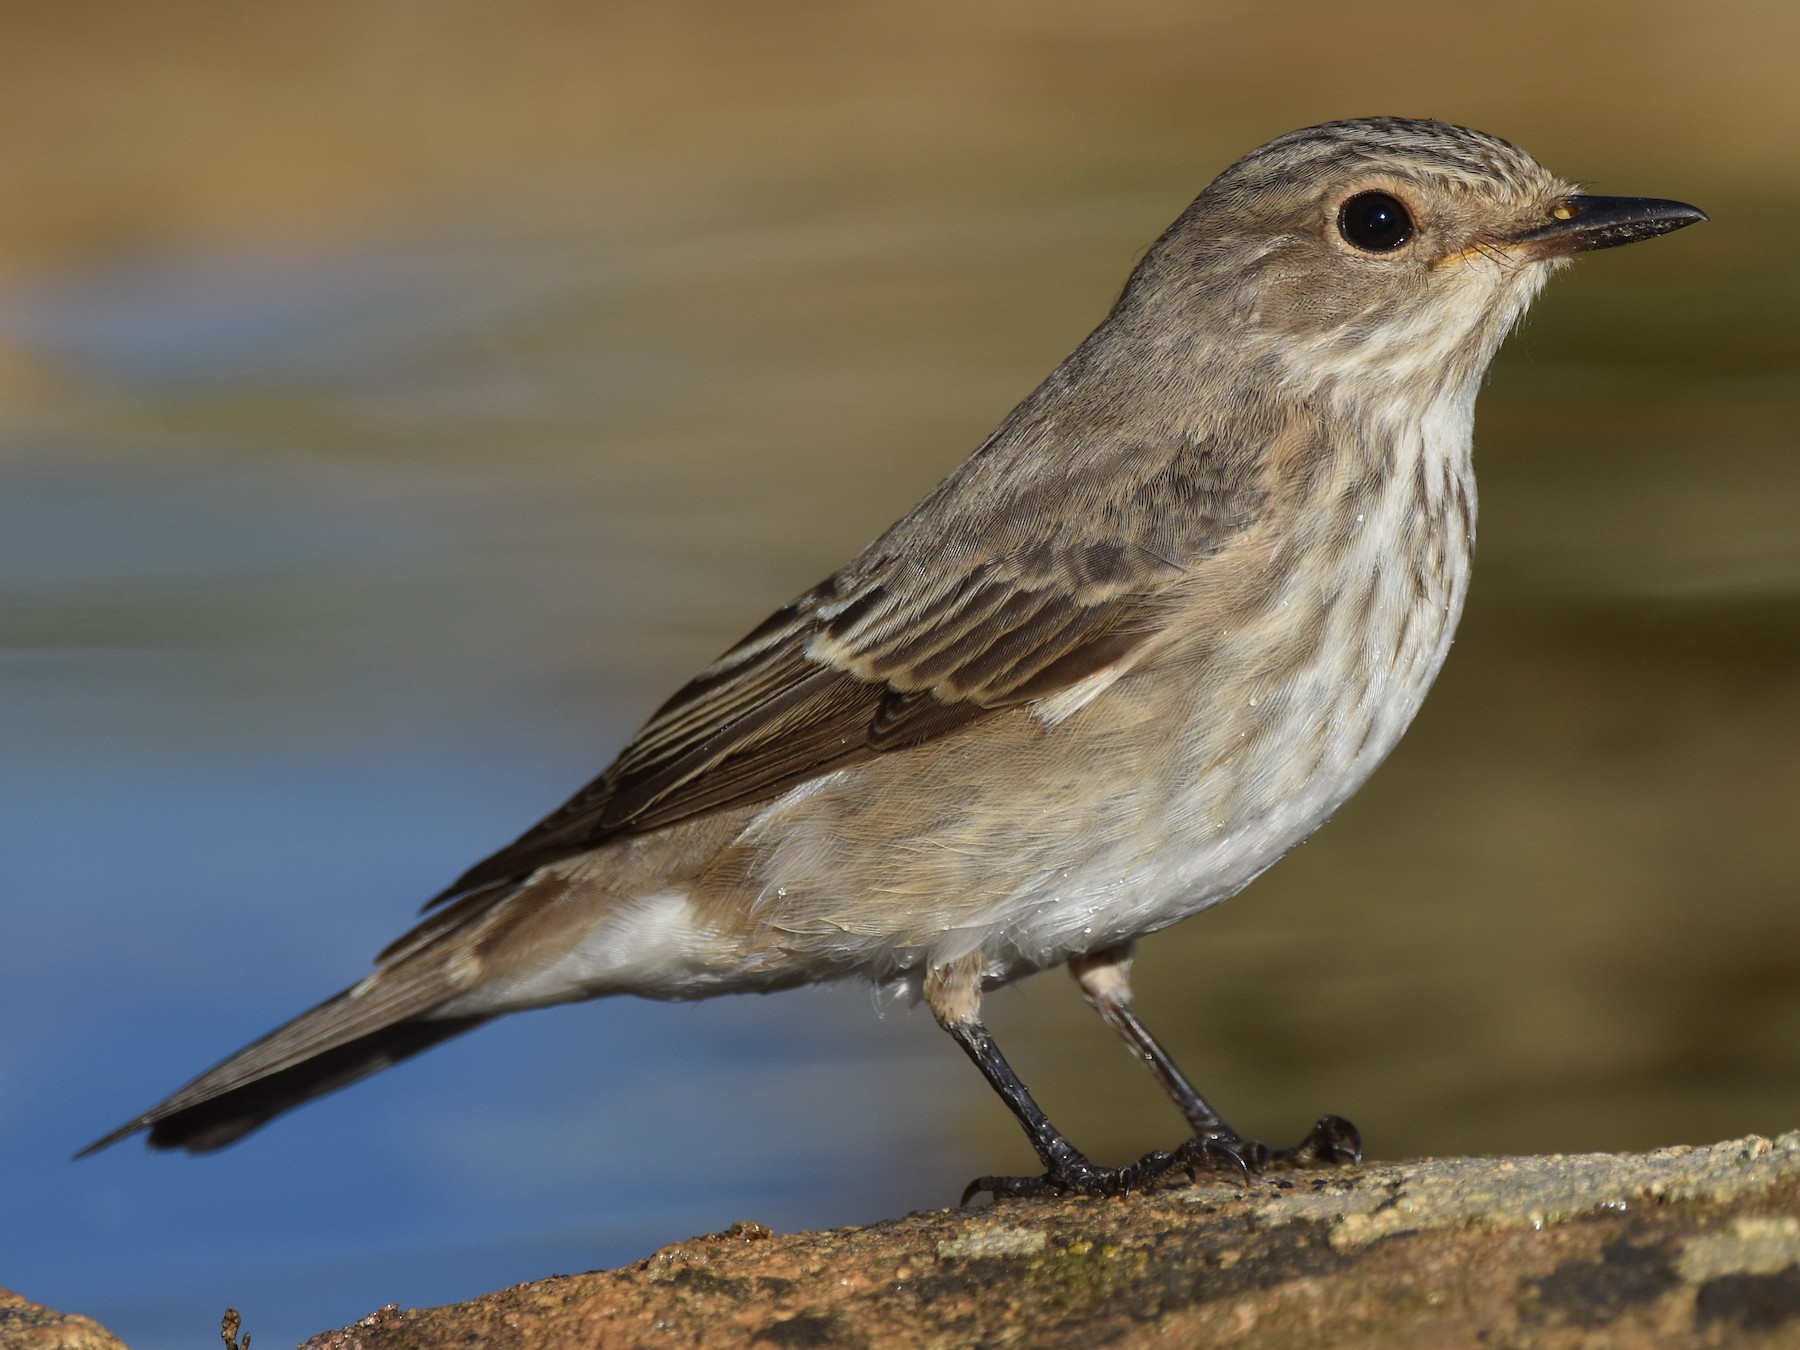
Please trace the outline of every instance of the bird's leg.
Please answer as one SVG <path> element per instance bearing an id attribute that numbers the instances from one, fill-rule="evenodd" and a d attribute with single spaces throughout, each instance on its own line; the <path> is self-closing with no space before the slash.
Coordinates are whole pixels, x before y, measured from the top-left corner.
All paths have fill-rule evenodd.
<path id="1" fill-rule="evenodd" d="M 1129 976 L 1134 944 L 1126 944 L 1088 956 L 1071 959 L 1069 967 L 1088 1002 L 1143 1062 L 1190 1123 L 1196 1134 L 1230 1145 L 1242 1144 L 1242 1137 L 1224 1121 L 1137 1018 L 1133 1010 Z"/>
<path id="2" fill-rule="evenodd" d="M 1176 1152 L 1178 1161 L 1192 1168 L 1222 1163 L 1244 1169 L 1346 1164 L 1361 1161 L 1361 1135 L 1350 1121 L 1334 1115 L 1322 1116 L 1303 1140 L 1288 1148 L 1272 1149 L 1260 1141 L 1245 1139 L 1230 1127 L 1181 1071 L 1172 1058 L 1134 1014 L 1129 977 L 1134 945 L 1128 943 L 1073 960 L 1068 965 L 1089 1003 L 1138 1056 L 1188 1120 L 1196 1139 Z"/>
<path id="3" fill-rule="evenodd" d="M 1116 1196 L 1142 1189 L 1180 1164 L 1173 1153 L 1153 1152 L 1128 1167 L 1110 1168 L 1094 1164 L 1053 1125 L 1001 1053 L 979 1016 L 981 967 L 972 957 L 930 970 L 925 983 L 925 999 L 942 1027 L 956 1040 L 1020 1122 L 1046 1170 L 1041 1177 L 982 1176 L 970 1183 L 961 1197 L 964 1204 L 983 1191 L 999 1198 L 1069 1193 Z"/>

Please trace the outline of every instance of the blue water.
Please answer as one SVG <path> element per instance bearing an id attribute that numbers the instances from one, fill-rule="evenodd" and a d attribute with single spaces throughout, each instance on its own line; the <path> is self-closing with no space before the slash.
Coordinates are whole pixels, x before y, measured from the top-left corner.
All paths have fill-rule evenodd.
<path id="1" fill-rule="evenodd" d="M 0 1280 L 38 1300 L 95 1316 L 139 1350 L 206 1344 L 229 1303 L 260 1344 L 290 1343 L 392 1303 L 432 1305 L 557 1272 L 603 1268 L 747 1217 L 783 1228 L 859 1221 L 950 1200 L 977 1164 L 951 1140 L 950 1120 L 978 1087 L 927 1017 L 876 1010 L 866 989 L 844 987 L 681 1007 L 619 1000 L 509 1019 L 294 1115 L 214 1157 L 151 1154 L 135 1140 L 77 1164 L 69 1155 L 241 1045 L 354 979 L 446 879 L 526 826 L 597 770 L 662 692 L 759 614 L 736 603 L 734 585 L 778 603 L 792 578 L 775 562 L 719 577 L 665 527 L 722 488 L 702 483 L 673 503 L 642 487 L 642 449 L 610 423 L 652 395 L 570 369 L 580 389 L 521 390 L 506 374 L 521 334 L 608 295 L 605 267 L 566 268 L 507 239 L 429 249 L 375 244 L 302 258 L 144 258 L 0 302 L 0 329 L 57 376 L 56 395 L 9 412 L 0 467 L 0 1027 Z M 542 469 L 544 442 L 589 436 L 595 455 Z M 477 265 L 493 258 L 531 258 L 527 276 Z"/>
<path id="2" fill-rule="evenodd" d="M 351 1320 L 385 1301 L 439 1303 L 548 1273 L 617 1264 L 679 1237 L 748 1217 L 783 1226 L 864 1219 L 954 1195 L 958 1166 L 930 1156 L 932 1101 L 958 1069 L 925 1019 L 876 1016 L 864 991 L 841 989 L 680 1007 L 621 1001 L 511 1019 L 284 1120 L 219 1156 L 152 1155 L 134 1141 L 77 1164 L 72 1149 L 364 969 L 367 954 L 404 924 L 410 902 L 459 859 L 446 841 L 486 835 L 549 768 L 484 756 L 386 763 L 292 759 L 6 776 L 0 842 L 15 892 L 0 969 L 0 1019 L 6 1027 L 0 1149 L 9 1161 L 4 1246 L 7 1280 L 44 1301 L 94 1314 L 135 1346 L 190 1345 L 229 1302 L 274 1344 Z"/>

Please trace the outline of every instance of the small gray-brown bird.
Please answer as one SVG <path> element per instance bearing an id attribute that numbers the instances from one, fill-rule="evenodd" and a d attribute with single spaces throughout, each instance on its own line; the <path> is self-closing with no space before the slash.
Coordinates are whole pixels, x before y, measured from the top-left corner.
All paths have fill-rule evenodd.
<path id="1" fill-rule="evenodd" d="M 925 500 L 845 568 L 774 615 L 664 704 L 606 772 L 513 844 L 464 873 L 362 981 L 246 1048 L 92 1148 L 148 1127 L 152 1146 L 213 1150 L 286 1110 L 507 1012 L 618 993 L 680 1000 L 858 976 L 923 999 L 1017 1115 L 1047 1170 L 1043 1178 L 980 1178 L 970 1190 L 1124 1192 L 1183 1164 L 1337 1161 L 1361 1155 L 1353 1126 L 1326 1116 L 1299 1146 L 1273 1152 L 1232 1132 L 1134 1016 L 1128 977 L 1134 941 L 1232 895 L 1306 837 L 1364 782 L 1411 721 L 1447 652 L 1468 584 L 1476 512 L 1470 436 L 1476 389 L 1498 346 L 1551 274 L 1573 254 L 1662 235 L 1707 217 L 1677 201 L 1584 196 L 1505 140 L 1433 121 L 1380 118 L 1332 123 L 1277 138 L 1224 171 L 1149 250 L 1106 320 Z M 983 991 L 1061 962 L 1185 1112 L 1194 1138 L 1123 1169 L 1095 1166 L 1053 1127 L 998 1051 L 979 1017 Z"/>

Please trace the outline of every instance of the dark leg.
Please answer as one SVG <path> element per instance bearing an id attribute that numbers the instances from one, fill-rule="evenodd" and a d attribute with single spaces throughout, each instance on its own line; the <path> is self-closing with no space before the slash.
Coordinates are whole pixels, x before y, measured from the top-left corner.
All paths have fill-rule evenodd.
<path id="1" fill-rule="evenodd" d="M 1286 1149 L 1273 1150 L 1259 1141 L 1247 1141 L 1231 1128 L 1184 1075 L 1174 1061 L 1137 1018 L 1131 1006 L 1129 972 L 1133 948 L 1128 944 L 1071 961 L 1070 968 L 1088 1001 L 1144 1063 L 1184 1115 L 1207 1152 L 1223 1161 L 1227 1154 L 1237 1165 L 1255 1169 L 1353 1163 L 1361 1160 L 1361 1138 L 1354 1124 L 1332 1114 L 1319 1119 L 1303 1141 Z"/>
<path id="2" fill-rule="evenodd" d="M 1191 1166 L 1187 1156 L 1157 1151 L 1124 1168 L 1108 1168 L 1095 1165 L 1052 1124 L 1002 1054 L 979 1016 L 980 990 L 979 966 L 973 958 L 932 970 L 925 983 L 925 997 L 942 1027 L 956 1040 L 1020 1122 L 1046 1170 L 1040 1177 L 982 1176 L 965 1188 L 962 1204 L 984 1191 L 998 1198 L 1067 1193 L 1121 1195 L 1138 1190 L 1178 1167 Z"/>
<path id="3" fill-rule="evenodd" d="M 985 1026 L 978 1021 L 944 1022 L 944 1028 L 966 1052 L 1020 1122 L 1047 1171 L 1040 1177 L 981 1176 L 969 1184 L 962 1197 L 962 1204 L 983 1191 L 997 1198 L 1066 1193 L 1119 1196 L 1141 1189 L 1187 1161 L 1169 1152 L 1153 1152 L 1126 1168 L 1109 1168 L 1095 1165 L 1052 1124 L 1000 1052 Z"/>

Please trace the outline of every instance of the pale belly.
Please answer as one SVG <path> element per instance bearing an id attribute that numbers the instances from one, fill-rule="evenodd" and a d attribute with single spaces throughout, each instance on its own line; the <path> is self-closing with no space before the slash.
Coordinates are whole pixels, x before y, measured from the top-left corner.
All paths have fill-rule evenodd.
<path id="1" fill-rule="evenodd" d="M 1216 633 L 1108 686 L 1083 708 L 1049 717 L 1018 709 L 984 720 L 968 733 L 823 776 L 743 815 L 677 878 L 611 894 L 610 865 L 602 854 L 570 879 L 572 920 L 537 958 L 447 1005 L 447 1012 L 486 1012 L 624 992 L 674 1000 L 853 976 L 915 993 L 926 969 L 977 954 L 991 985 L 1166 927 L 1236 893 L 1321 825 L 1372 773 L 1410 724 L 1447 652 L 1467 587 L 1473 484 L 1452 458 L 1440 464 L 1456 504 L 1426 513 L 1399 501 L 1392 520 L 1358 514 L 1333 576 L 1298 576 L 1230 632 Z M 670 858 L 689 850 L 685 825 L 667 831 Z"/>
<path id="2" fill-rule="evenodd" d="M 694 881 L 617 898 L 543 965 L 491 983 L 453 1006 L 456 1012 L 500 1010 L 624 992 L 681 1000 L 851 976 L 914 995 L 927 968 L 978 953 L 991 986 L 1168 926 L 1236 893 L 1314 831 L 1367 779 L 1409 725 L 1445 655 L 1463 595 L 1459 580 L 1426 606 L 1402 592 L 1403 579 L 1374 576 L 1375 600 L 1342 610 L 1355 636 L 1325 630 L 1310 659 L 1289 664 L 1280 680 L 1208 678 L 1206 672 L 1235 665 L 1231 646 L 1213 649 L 1198 676 L 1166 668 L 1121 681 L 1087 708 L 1052 727 L 1016 717 L 1009 742 L 990 733 L 963 750 L 893 755 L 796 789 L 753 814 L 707 872 Z M 1369 677 L 1364 643 L 1396 653 Z M 1246 649 L 1262 650 L 1266 633 L 1243 636 Z"/>

